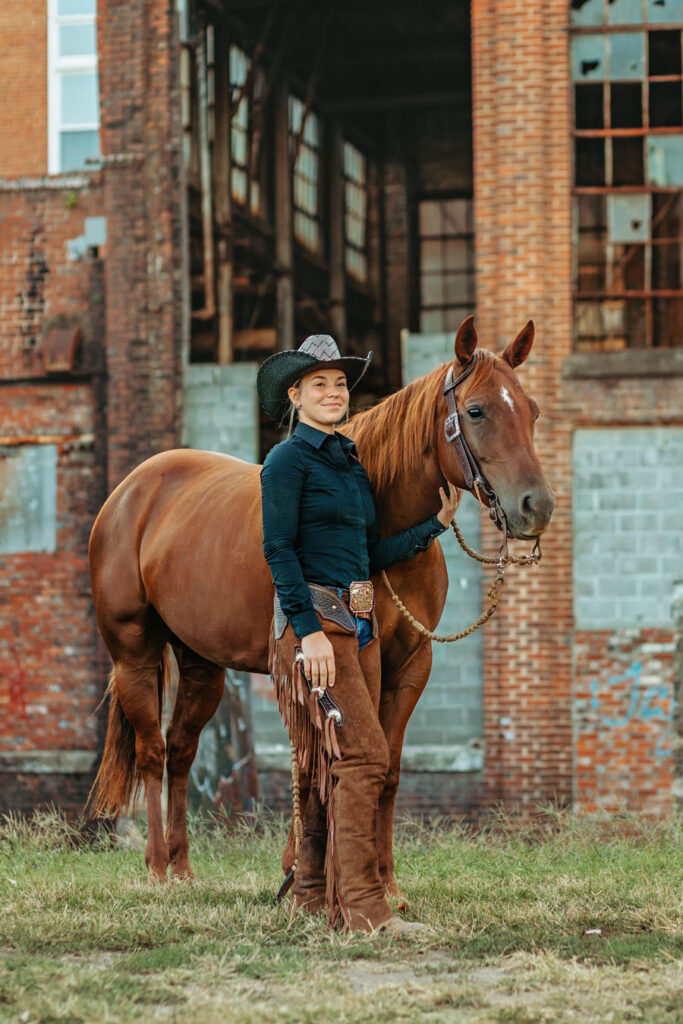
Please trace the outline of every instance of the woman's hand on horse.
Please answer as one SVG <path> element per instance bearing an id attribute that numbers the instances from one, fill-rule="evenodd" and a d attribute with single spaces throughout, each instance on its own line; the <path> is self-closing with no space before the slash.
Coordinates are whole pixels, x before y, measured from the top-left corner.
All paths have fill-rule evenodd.
<path id="1" fill-rule="evenodd" d="M 335 684 L 335 666 L 334 651 L 330 641 L 322 630 L 303 637 L 301 642 L 302 652 L 304 656 L 304 673 L 314 687 L 318 686 L 322 689 Z"/>
<path id="2" fill-rule="evenodd" d="M 437 513 L 437 517 L 443 526 L 449 526 L 453 519 L 457 510 L 460 499 L 460 493 L 456 487 L 448 480 L 449 493 L 447 495 L 443 487 L 439 487 L 439 494 L 442 504 L 441 510 Z"/>

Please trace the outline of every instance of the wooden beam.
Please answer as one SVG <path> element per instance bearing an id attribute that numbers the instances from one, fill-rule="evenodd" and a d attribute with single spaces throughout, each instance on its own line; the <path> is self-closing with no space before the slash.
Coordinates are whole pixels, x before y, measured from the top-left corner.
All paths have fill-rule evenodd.
<path id="1" fill-rule="evenodd" d="M 330 114 L 340 114 L 370 111 L 378 111 L 398 109 L 415 109 L 434 106 L 464 106 L 471 103 L 471 95 L 466 89 L 454 92 L 379 96 L 375 97 L 369 96 L 347 97 L 329 100 L 323 103 L 323 111 Z"/>
<path id="2" fill-rule="evenodd" d="M 230 123 L 231 91 L 229 68 L 229 37 L 225 18 L 219 18 L 216 27 L 215 112 L 214 177 L 214 195 L 216 219 L 220 234 L 217 247 L 217 262 L 218 351 L 217 358 L 218 364 L 226 364 L 232 361 L 233 351 L 233 293 L 232 289 L 233 267 L 232 237 L 231 162 L 231 127 Z"/>

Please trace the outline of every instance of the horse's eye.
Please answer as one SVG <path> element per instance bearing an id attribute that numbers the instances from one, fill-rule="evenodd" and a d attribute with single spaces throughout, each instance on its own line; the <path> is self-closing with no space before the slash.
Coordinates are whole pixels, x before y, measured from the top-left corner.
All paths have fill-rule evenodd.
<path id="1" fill-rule="evenodd" d="M 479 420 L 484 418 L 485 414 L 483 410 L 479 407 L 470 407 L 467 411 L 469 417 L 474 420 Z"/>

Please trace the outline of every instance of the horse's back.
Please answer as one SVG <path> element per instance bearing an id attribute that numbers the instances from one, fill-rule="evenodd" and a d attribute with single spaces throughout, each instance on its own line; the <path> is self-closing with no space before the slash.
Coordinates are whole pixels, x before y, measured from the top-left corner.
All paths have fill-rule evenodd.
<path id="1" fill-rule="evenodd" d="M 223 454 L 183 449 L 159 453 L 137 467 L 114 491 L 101 510 L 92 531 L 90 550 L 93 590 L 98 619 L 129 614 L 131 605 L 152 605 L 174 635 L 209 660 L 246 667 L 263 667 L 272 600 L 272 584 L 263 555 L 260 503 L 260 467 Z"/>

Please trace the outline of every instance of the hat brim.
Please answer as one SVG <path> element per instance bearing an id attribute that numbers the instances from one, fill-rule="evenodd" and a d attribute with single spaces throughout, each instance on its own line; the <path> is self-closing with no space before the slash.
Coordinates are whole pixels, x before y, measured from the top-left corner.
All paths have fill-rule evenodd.
<path id="1" fill-rule="evenodd" d="M 349 390 L 354 389 L 366 372 L 372 357 L 372 351 L 366 357 L 344 356 L 334 360 L 317 360 L 312 356 L 297 350 L 286 350 L 275 354 L 266 359 L 259 369 L 257 376 L 257 389 L 260 403 L 265 412 L 278 423 L 282 422 L 289 408 L 288 390 L 298 379 L 318 369 L 339 369 L 345 373 Z"/>

